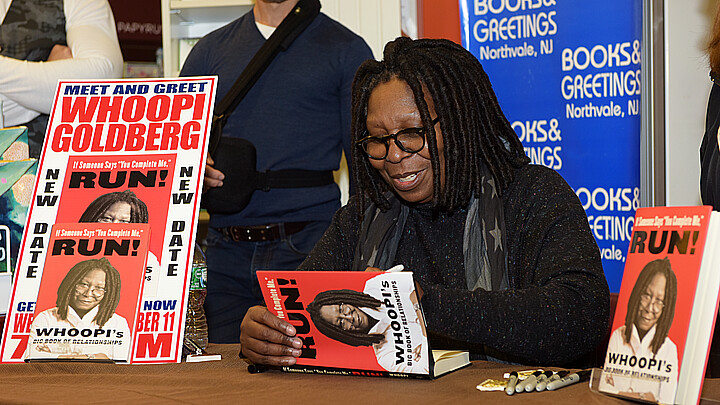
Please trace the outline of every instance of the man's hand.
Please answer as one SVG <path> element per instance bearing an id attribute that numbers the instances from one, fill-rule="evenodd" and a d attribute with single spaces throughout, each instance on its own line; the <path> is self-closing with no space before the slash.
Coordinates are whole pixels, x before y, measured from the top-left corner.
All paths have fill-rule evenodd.
<path id="1" fill-rule="evenodd" d="M 214 162 L 208 153 L 204 178 L 204 182 L 203 186 L 205 191 L 212 187 L 222 187 L 224 178 L 224 174 L 219 170 L 213 168 Z"/>
<path id="2" fill-rule="evenodd" d="M 57 60 L 70 59 L 73 57 L 72 52 L 70 48 L 64 45 L 56 44 L 52 48 L 47 60 L 48 61 L 53 61 Z"/>
<path id="3" fill-rule="evenodd" d="M 274 366 L 289 366 L 296 364 L 296 358 L 301 355 L 302 340 L 295 336 L 296 330 L 291 324 L 274 316 L 263 306 L 256 306 L 249 309 L 241 324 L 241 333 L 240 340 L 243 354 L 253 363 Z"/>

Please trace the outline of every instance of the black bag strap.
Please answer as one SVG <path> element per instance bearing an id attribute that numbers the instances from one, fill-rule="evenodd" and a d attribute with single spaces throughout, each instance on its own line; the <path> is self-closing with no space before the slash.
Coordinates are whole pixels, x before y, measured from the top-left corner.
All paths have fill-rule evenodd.
<path id="1" fill-rule="evenodd" d="M 215 107 L 209 143 L 209 152 L 212 157 L 219 143 L 223 128 L 229 116 L 255 83 L 280 50 L 286 50 L 303 30 L 308 27 L 319 13 L 321 6 L 319 0 L 299 0 L 297 4 L 260 48 L 236 80 L 231 89 Z"/>

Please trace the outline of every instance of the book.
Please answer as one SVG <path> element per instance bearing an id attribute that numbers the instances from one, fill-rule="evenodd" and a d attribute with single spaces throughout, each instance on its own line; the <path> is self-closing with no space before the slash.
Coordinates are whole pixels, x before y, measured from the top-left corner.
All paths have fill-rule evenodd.
<path id="1" fill-rule="evenodd" d="M 32 191 L 37 170 L 37 160 L 29 158 L 27 127 L 23 126 L 0 128 L 0 313 L 5 314 L 8 309 L 8 299 L 10 294 L 11 278 L 16 266 L 21 238 L 27 217 L 28 208 L 32 197 Z"/>
<path id="2" fill-rule="evenodd" d="M 134 344 L 129 363 L 164 363 L 181 361 L 190 277 L 209 133 L 217 83 L 217 77 L 93 80 L 60 80 L 58 84 L 29 205 L 25 228 L 20 244 L 10 301 L 4 329 L 13 333 L 4 335 L 0 347 L 0 362 L 22 362 L 15 354 L 19 345 L 27 342 L 29 334 L 16 324 L 20 311 L 16 304 L 35 302 L 48 250 L 51 224 L 124 222 L 149 224 L 151 231 Z"/>
<path id="3" fill-rule="evenodd" d="M 29 331 L 24 357 L 26 361 L 48 360 L 129 362 L 134 339 L 150 236 L 150 227 L 146 224 L 69 223 L 52 225 L 48 252 L 43 265 L 43 269 L 36 301 L 32 303 L 33 296 L 24 297 L 16 303 L 26 311 L 16 311 L 15 316 L 23 319 L 15 325 L 26 324 Z M 19 344 L 16 353 L 22 348 Z"/>
<path id="4" fill-rule="evenodd" d="M 272 271 L 258 271 L 258 278 L 265 302 L 270 312 L 294 325 L 304 345 L 295 365 L 282 367 L 283 371 L 305 373 L 414 378 L 435 378 L 471 364 L 468 352 L 431 350 L 427 337 L 425 321 L 415 288 L 412 272 L 378 272 Z"/>
<path id="5" fill-rule="evenodd" d="M 29 159 L 27 127 L 23 126 L 0 128 L 0 250 L 0 275 L 10 276 L 15 266 L 20 240 L 26 219 L 28 207 L 37 170 L 36 159 Z"/>
<path id="6" fill-rule="evenodd" d="M 718 307 L 718 292 L 720 288 L 720 214 L 708 206 L 691 207 L 660 207 L 638 208 L 636 214 L 604 366 L 598 388 L 603 393 L 652 403 L 679 404 L 698 403 Z"/>

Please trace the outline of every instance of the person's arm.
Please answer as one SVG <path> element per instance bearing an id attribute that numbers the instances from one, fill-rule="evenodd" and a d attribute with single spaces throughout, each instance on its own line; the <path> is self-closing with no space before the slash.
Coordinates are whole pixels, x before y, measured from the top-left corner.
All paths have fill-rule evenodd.
<path id="1" fill-rule="evenodd" d="M 202 39 L 192 48 L 185 61 L 181 69 L 180 76 L 182 77 L 207 75 L 209 71 L 206 65 L 209 61 L 209 57 L 208 53 L 209 47 L 208 43 L 212 41 L 212 36 Z M 214 161 L 209 153 L 208 153 L 204 175 L 203 190 L 205 192 L 213 187 L 223 187 L 224 174 L 219 170 L 214 168 Z M 222 99 L 219 99 L 215 102 L 218 102 Z"/>
<path id="2" fill-rule="evenodd" d="M 295 358 L 301 355 L 302 340 L 295 336 L 296 330 L 289 322 L 280 319 L 272 314 L 263 306 L 250 307 L 242 322 L 240 340 L 243 355 L 254 363 L 278 366 L 287 366 L 295 364 Z M 352 253 L 354 244 L 352 235 L 353 220 L 357 215 L 355 198 L 351 198 L 348 204 L 336 213 L 331 224 L 328 229 L 299 268 L 309 270 L 349 270 L 352 262 Z M 358 230 L 359 226 L 355 224 L 354 229 Z M 353 239 L 357 240 L 356 233 Z"/>
<path id="3" fill-rule="evenodd" d="M 38 337 L 37 330 L 51 327 L 51 317 L 49 309 L 38 314 L 33 320 L 30 327 L 30 333 L 24 357 L 26 360 L 27 358 L 54 357 L 58 354 L 52 352 L 51 344 L 43 343 L 33 343 Z"/>
<path id="4" fill-rule="evenodd" d="M 113 317 L 117 318 L 115 327 L 117 328 L 115 333 L 123 333 L 121 340 L 122 344 L 112 346 L 113 350 L 111 352 L 111 359 L 116 360 L 124 360 L 131 361 L 128 357 L 129 352 L 132 345 L 132 336 L 127 322 L 125 318 L 114 313 Z"/>
<path id="5" fill-rule="evenodd" d="M 615 378 L 615 375 L 607 373 L 601 378 L 600 385 L 600 389 L 606 391 L 617 393 L 620 391 L 620 387 L 624 385 L 627 391 L 627 384 L 623 384 L 626 379 L 622 376 Z M 624 325 L 614 330 L 610 337 L 607 350 L 607 353 L 615 353 L 619 354 L 623 353 L 623 347 L 624 343 L 623 339 Z M 606 357 L 603 363 L 605 367 L 610 366 Z"/>
<path id="6" fill-rule="evenodd" d="M 511 360 L 527 364 L 564 365 L 593 350 L 607 331 L 609 311 L 609 292 L 602 268 L 599 251 L 590 231 L 586 215 L 578 199 L 572 190 L 557 173 L 537 166 L 518 171 L 518 178 L 504 193 L 508 251 L 508 267 L 511 289 L 500 291 L 454 289 L 435 284 L 420 283 L 424 293 L 421 301 L 426 315 L 429 330 L 462 341 L 489 346 L 507 355 Z"/>
<path id="7" fill-rule="evenodd" d="M 0 77 L 0 95 L 21 107 L 46 114 L 50 112 L 58 79 L 95 79 L 116 78 L 121 76 L 123 60 L 118 41 L 112 12 L 107 0 L 65 0 L 66 32 L 67 43 L 73 57 L 69 59 L 56 60 L 48 62 L 29 62 L 0 56 L 0 69 L 3 73 Z"/>
<path id="8" fill-rule="evenodd" d="M 670 381 L 665 384 L 660 384 L 660 388 L 657 395 L 660 402 L 669 404 L 674 402 L 676 391 L 677 389 L 679 365 L 677 351 L 677 346 L 668 338 L 666 338 L 665 342 L 659 351 L 657 358 L 660 359 L 666 360 L 672 369 L 668 376 Z"/>

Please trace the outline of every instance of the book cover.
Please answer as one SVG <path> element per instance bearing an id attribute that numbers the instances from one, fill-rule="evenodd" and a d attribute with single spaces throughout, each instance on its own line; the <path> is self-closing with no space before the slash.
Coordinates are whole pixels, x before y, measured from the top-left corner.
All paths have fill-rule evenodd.
<path id="1" fill-rule="evenodd" d="M 27 216 L 28 207 L 32 196 L 32 188 L 35 182 L 35 175 L 37 171 L 37 159 L 29 159 L 27 126 L 0 128 L 0 276 L 5 275 L 9 277 L 14 270 L 16 264 L 19 246 Z"/>
<path id="2" fill-rule="evenodd" d="M 59 81 L 39 164 L 24 234 L 21 242 L 13 292 L 13 298 L 22 290 L 37 295 L 37 281 L 42 272 L 50 235 L 50 225 L 57 223 L 147 223 L 152 229 L 140 310 L 138 315 L 136 344 L 131 354 L 131 363 L 153 363 L 180 362 L 190 273 L 205 163 L 209 130 L 216 89 L 216 76 L 169 79 L 73 80 Z M 0 347 L 0 362 L 22 361 L 12 355 L 6 334 Z M 15 307 L 11 303 L 4 330 L 15 330 Z"/>
<path id="3" fill-rule="evenodd" d="M 36 300 L 34 304 L 23 304 L 29 310 L 34 308 L 34 312 L 18 313 L 29 330 L 24 357 L 27 361 L 56 359 L 69 360 L 87 360 L 128 362 L 130 358 L 150 237 L 150 227 L 146 224 L 69 223 L 53 225 Z M 14 335 L 14 341 L 22 341 L 22 334 L 17 331 Z M 18 303 L 30 303 L 31 297 L 24 297 Z M 18 353 L 23 349 L 20 345 L 13 351 Z"/>
<path id="4" fill-rule="evenodd" d="M 656 403 L 673 404 L 681 397 L 681 404 L 694 397 L 688 403 L 697 402 L 706 361 L 718 302 L 718 278 L 708 265 L 717 249 L 717 220 L 710 207 L 650 207 L 637 210 L 607 353 L 599 387 L 600 391 L 633 399 Z"/>
<path id="5" fill-rule="evenodd" d="M 283 367 L 283 371 L 322 374 L 434 378 L 432 353 L 428 343 L 422 310 L 418 301 L 411 272 L 384 273 L 370 272 L 274 271 L 258 271 L 258 277 L 267 307 L 272 313 L 294 325 L 297 331 L 297 336 L 303 340 L 304 346 L 295 366 Z"/>

